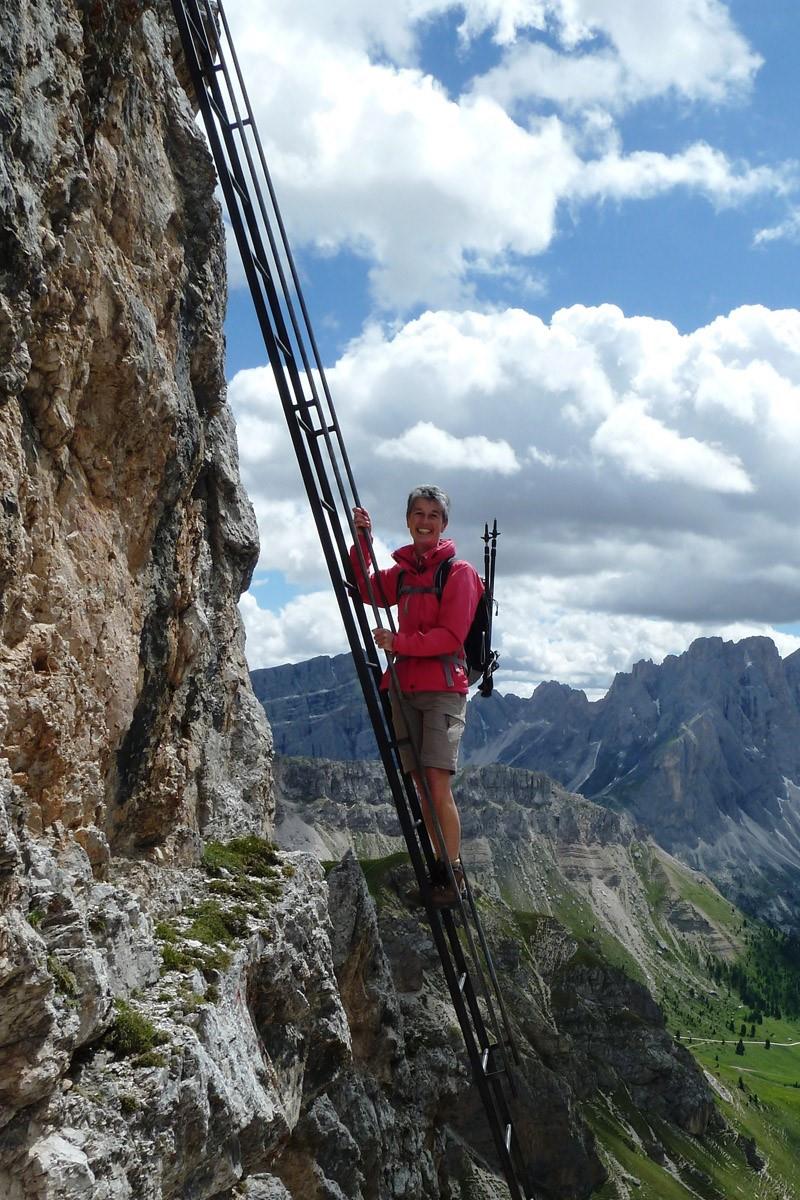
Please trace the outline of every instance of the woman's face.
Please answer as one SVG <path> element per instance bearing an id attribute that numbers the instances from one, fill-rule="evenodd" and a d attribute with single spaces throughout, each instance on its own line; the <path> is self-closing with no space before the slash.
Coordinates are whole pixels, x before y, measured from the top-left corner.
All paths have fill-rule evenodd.
<path id="1" fill-rule="evenodd" d="M 446 524 L 441 507 L 437 502 L 421 498 L 414 502 L 407 518 L 407 523 L 417 554 L 421 556 L 437 546 Z"/>

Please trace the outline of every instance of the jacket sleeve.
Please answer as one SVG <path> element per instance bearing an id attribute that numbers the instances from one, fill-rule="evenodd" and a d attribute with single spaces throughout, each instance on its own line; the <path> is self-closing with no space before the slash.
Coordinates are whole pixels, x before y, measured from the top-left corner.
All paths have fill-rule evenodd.
<path id="1" fill-rule="evenodd" d="M 426 632 L 396 633 L 392 647 L 396 654 L 418 657 L 432 657 L 456 653 L 462 648 L 464 640 L 472 622 L 483 588 L 483 583 L 474 568 L 467 562 L 462 561 L 454 563 L 442 593 L 439 616 L 439 624 Z"/>
<path id="2" fill-rule="evenodd" d="M 377 571 L 369 570 L 369 578 L 372 582 L 374 595 L 379 606 L 383 606 L 384 602 L 389 606 L 396 604 L 397 577 L 400 570 L 399 566 L 395 564 L 390 568 Z M 362 568 L 359 553 L 355 545 L 350 548 L 350 559 L 354 574 L 355 581 L 361 598 L 364 603 L 371 603 L 366 579 Z M 370 557 L 369 544 L 365 538 L 358 538 L 365 563 L 370 567 Z"/>

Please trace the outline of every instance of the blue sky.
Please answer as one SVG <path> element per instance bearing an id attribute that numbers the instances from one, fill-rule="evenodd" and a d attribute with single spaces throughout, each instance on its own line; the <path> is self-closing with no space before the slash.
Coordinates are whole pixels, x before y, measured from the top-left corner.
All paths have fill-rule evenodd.
<path id="1" fill-rule="evenodd" d="M 792 52 L 800 34 L 800 9 L 788 0 L 727 3 L 705 0 L 473 0 L 457 7 L 437 0 L 377 10 L 361 0 L 272 4 L 227 4 L 345 437 L 387 548 L 401 543 L 403 494 L 416 481 L 438 477 L 454 496 L 454 529 L 461 553 L 479 560 L 478 525 L 495 514 L 507 531 L 499 634 L 508 690 L 527 692 L 542 678 L 559 678 L 597 694 L 636 659 L 680 651 L 699 633 L 736 637 L 775 630 L 783 653 L 800 645 L 796 475 L 790 451 L 800 426 L 800 317 L 797 308 L 800 172 L 795 123 L 800 87 Z M 242 475 L 254 501 L 263 537 L 254 589 L 242 603 L 252 667 L 344 649 L 298 481 L 292 477 L 250 300 L 232 265 L 227 333 L 229 394 L 242 432 Z"/>

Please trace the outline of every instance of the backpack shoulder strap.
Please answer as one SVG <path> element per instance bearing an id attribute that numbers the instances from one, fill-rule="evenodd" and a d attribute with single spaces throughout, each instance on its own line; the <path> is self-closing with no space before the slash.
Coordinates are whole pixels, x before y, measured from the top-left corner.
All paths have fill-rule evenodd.
<path id="1" fill-rule="evenodd" d="M 434 579 L 434 589 L 439 600 L 441 601 L 443 590 L 449 576 L 451 568 L 455 560 L 451 557 L 442 561 L 437 568 Z"/>

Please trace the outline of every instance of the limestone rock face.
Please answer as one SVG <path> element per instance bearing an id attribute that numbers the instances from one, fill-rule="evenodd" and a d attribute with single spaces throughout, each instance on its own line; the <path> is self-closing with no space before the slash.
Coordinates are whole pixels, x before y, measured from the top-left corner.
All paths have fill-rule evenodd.
<path id="1" fill-rule="evenodd" d="M 349 1043 L 329 961 L 323 888 L 316 867 L 298 875 L 298 893 L 272 941 L 283 945 L 285 964 L 263 965 L 263 935 L 244 923 L 232 967 L 212 985 L 197 974 L 161 982 L 163 947 L 154 934 L 156 921 L 189 905 L 202 841 L 268 833 L 273 819 L 269 728 L 249 685 L 237 602 L 257 556 L 257 525 L 239 481 L 235 436 L 223 378 L 224 242 L 212 164 L 176 69 L 176 37 L 168 3 L 9 0 L 0 11 L 0 1195 L 14 1200 L 211 1195 L 238 1180 L 250 1159 L 269 1177 L 267 1147 L 286 1135 L 313 1053 L 293 1053 L 284 1079 L 248 1006 L 255 979 L 267 978 L 299 1042 Z M 166 1063 L 138 1069 L 100 1044 L 119 1019 L 121 1000 L 159 1027 L 172 1044 Z M 216 987 L 220 997 L 190 1021 L 193 1001 Z M 320 942 L 315 978 L 308 948 Z M 296 977 L 302 960 L 308 997 Z M 174 1127 L 175 1145 L 160 1141 Z"/>
<path id="2" fill-rule="evenodd" d="M 224 246 L 212 164 L 173 65 L 173 28 L 164 3 L 36 4 L 10 0 L 0 17 L 0 585 L 0 749 L 8 764 L 15 811 L 26 828 L 41 837 L 57 823 L 83 846 L 98 872 L 112 851 L 138 854 L 157 846 L 172 860 L 192 861 L 202 833 L 265 832 L 269 818 L 269 746 L 267 728 L 248 683 L 237 602 L 257 555 L 257 533 L 252 510 L 240 487 L 233 427 L 223 377 Z"/>
<path id="3" fill-rule="evenodd" d="M 350 1034 L 338 993 L 327 932 L 327 892 L 318 863 L 298 854 L 280 865 L 250 914 L 213 891 L 203 871 L 114 863 L 115 882 L 89 890 L 89 904 L 76 903 L 68 949 L 60 951 L 61 971 L 50 977 L 40 969 L 40 982 L 49 1003 L 44 1008 L 58 1032 L 54 1037 L 55 1055 L 31 1057 L 17 1091 L 17 1112 L 5 1107 L 0 1117 L 0 1193 L 8 1200 L 155 1200 L 190 1195 L 204 1198 L 225 1195 L 244 1178 L 252 1198 L 282 1200 L 286 1193 L 270 1168 L 290 1132 L 350 1055 Z M 237 925 L 224 954 L 207 946 L 206 979 L 188 962 L 160 972 L 161 956 L 147 909 L 158 911 L 171 923 L 172 939 L 198 909 L 207 913 L 210 903 Z M 134 1038 L 98 1041 L 97 1030 L 121 1019 L 110 1001 L 115 990 L 128 998 L 122 1015 L 148 1023 L 156 1039 L 150 1052 Z M 65 1058 L 74 1025 L 95 1036 L 82 1053 Z M 190 925 L 185 939 L 169 942 L 201 962 L 202 955 Z M 56 941 L 42 920 L 40 937 L 29 931 L 41 957 Z M 129 957 L 124 981 L 102 965 Z M 93 997 L 100 1014 L 85 1013 L 85 997 Z M 91 987 L 89 978 L 90 958 L 99 977 Z M 40 1031 L 28 1030 L 27 1047 Z M 117 905 L 107 903 L 112 885 Z"/>

